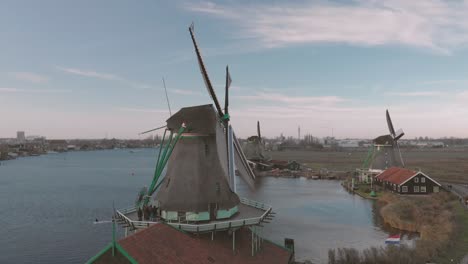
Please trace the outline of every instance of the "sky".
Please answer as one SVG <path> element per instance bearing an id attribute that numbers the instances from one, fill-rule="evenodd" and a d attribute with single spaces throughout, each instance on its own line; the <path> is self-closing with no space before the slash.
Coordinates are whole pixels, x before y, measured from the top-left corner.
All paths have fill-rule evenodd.
<path id="1" fill-rule="evenodd" d="M 418 136 L 441 137 L 447 136 L 468 137 L 468 1 L 408 0 L 304 1 L 182 1 L 80 0 L 45 0 L 39 1 L 4 0 L 0 4 L 0 137 L 15 137 L 16 131 L 23 130 L 28 135 L 42 135 L 48 138 L 139 138 L 138 133 L 164 124 L 169 115 L 162 80 L 164 76 L 173 113 L 182 107 L 212 103 L 200 74 L 188 28 L 191 23 L 195 22 L 195 33 L 211 80 L 223 105 L 224 98 L 225 66 L 229 65 L 232 81 L 230 92 L 231 121 L 238 136 L 245 137 L 256 134 L 256 121 L 260 120 L 263 136 L 297 136 L 298 125 L 302 133 L 320 137 L 332 135 L 339 138 L 371 138 L 388 133 L 384 110 L 389 109 L 395 128 L 402 128 L 410 139 Z"/>

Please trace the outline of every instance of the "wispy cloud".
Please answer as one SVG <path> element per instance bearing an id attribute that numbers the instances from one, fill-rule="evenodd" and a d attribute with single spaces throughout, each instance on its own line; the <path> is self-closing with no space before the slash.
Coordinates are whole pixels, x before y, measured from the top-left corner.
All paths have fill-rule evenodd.
<path id="1" fill-rule="evenodd" d="M 440 96 L 444 94 L 443 92 L 437 91 L 416 91 L 414 92 L 388 92 L 384 94 L 387 95 L 392 96 L 411 97 L 427 97 Z"/>
<path id="2" fill-rule="evenodd" d="M 166 109 L 158 109 L 142 108 L 124 107 L 120 107 L 116 110 L 127 112 L 147 113 L 158 113 L 167 114 L 168 112 L 168 110 Z"/>
<path id="3" fill-rule="evenodd" d="M 22 91 L 21 89 L 15 88 L 4 87 L 0 87 L 0 92 L 10 93 L 14 93 Z"/>
<path id="4" fill-rule="evenodd" d="M 273 92 L 267 93 L 269 92 L 258 92 L 253 95 L 234 96 L 232 97 L 245 100 L 264 101 L 291 104 L 334 104 L 346 101 L 344 98 L 336 96 L 319 96 L 315 97 L 309 96 L 289 96 L 284 94 Z"/>
<path id="5" fill-rule="evenodd" d="M 95 78 L 107 80 L 112 80 L 116 81 L 123 80 L 121 77 L 113 74 L 105 73 L 100 73 L 95 71 L 85 70 L 74 68 L 56 67 L 60 70 L 67 73 L 82 76 Z"/>
<path id="6" fill-rule="evenodd" d="M 176 94 L 185 95 L 201 95 L 201 93 L 196 91 L 188 90 L 176 89 L 172 89 L 169 91 Z"/>
<path id="7" fill-rule="evenodd" d="M 36 73 L 28 72 L 9 72 L 8 75 L 14 77 L 14 78 L 19 80 L 24 81 L 35 83 L 43 83 L 48 81 L 50 79 L 47 77 Z"/>
<path id="8" fill-rule="evenodd" d="M 20 88 L 4 87 L 0 87 L 0 93 L 17 93 L 36 94 L 54 94 L 67 93 L 72 92 L 72 90 L 66 89 L 24 89 Z"/>
<path id="9" fill-rule="evenodd" d="M 151 89 L 154 87 L 151 85 L 147 84 L 130 80 L 127 79 L 121 76 L 115 74 L 98 72 L 90 70 L 86 70 L 75 68 L 59 67 L 55 67 L 59 70 L 66 73 L 90 78 L 94 78 L 111 81 L 115 81 L 123 84 L 132 88 L 140 90 L 146 90 Z"/>
<path id="10" fill-rule="evenodd" d="M 423 1 L 389 0 L 378 1 L 372 0 L 359 0 L 346 4 L 341 4 L 337 2 L 317 0 L 319 1 L 303 1 L 291 3 L 237 4 L 218 4 L 207 1 L 187 4 L 183 6 L 190 11 L 212 16 L 231 21 L 240 28 L 237 37 L 257 40 L 262 46 L 267 48 L 280 47 L 295 44 L 320 43 L 344 43 L 355 45 L 371 46 L 392 44 L 426 48 L 447 54 L 454 48 L 468 44 L 468 3 L 464 1 L 453 1 L 431 0 Z"/>

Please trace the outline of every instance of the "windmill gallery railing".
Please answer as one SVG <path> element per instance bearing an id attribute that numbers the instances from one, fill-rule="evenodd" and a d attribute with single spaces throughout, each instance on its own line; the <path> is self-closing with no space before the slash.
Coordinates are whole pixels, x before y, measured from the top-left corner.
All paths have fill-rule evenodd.
<path id="1" fill-rule="evenodd" d="M 203 224 L 194 224 L 175 222 L 166 222 L 167 224 L 184 231 L 192 233 L 198 233 L 224 230 L 240 228 L 240 227 L 258 225 L 268 217 L 272 212 L 272 208 L 271 206 L 244 198 L 240 198 L 241 203 L 248 206 L 264 211 L 261 216 L 242 219 L 240 219 Z M 157 223 L 156 221 L 141 221 L 133 220 L 127 216 L 135 213 L 137 209 L 133 207 L 116 210 L 116 217 L 120 223 L 127 227 L 134 229 L 143 229 Z"/>

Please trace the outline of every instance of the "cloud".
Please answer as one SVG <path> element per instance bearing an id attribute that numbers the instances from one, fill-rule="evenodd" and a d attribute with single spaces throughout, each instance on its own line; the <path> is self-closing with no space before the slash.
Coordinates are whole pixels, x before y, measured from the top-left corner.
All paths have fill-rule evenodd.
<path id="1" fill-rule="evenodd" d="M 201 95 L 201 93 L 196 91 L 188 90 L 176 89 L 172 89 L 169 91 L 176 94 L 185 95 Z"/>
<path id="2" fill-rule="evenodd" d="M 326 43 L 343 43 L 364 46 L 393 45 L 401 45 L 428 49 L 447 54 L 454 48 L 468 44 L 468 4 L 464 1 L 450 1 L 434 0 L 418 1 L 396 0 L 358 0 L 345 4 L 340 4 L 335 1 L 307 1 L 282 3 L 246 4 L 218 4 L 208 1 L 187 4 L 183 7 L 189 11 L 207 15 L 230 21 L 239 27 L 236 37 L 244 39 L 253 39 L 266 48 L 280 47 L 297 44 Z"/>
<path id="3" fill-rule="evenodd" d="M 0 93 L 2 92 L 9 93 L 13 93 L 20 92 L 23 90 L 21 89 L 15 88 L 3 87 L 5 88 L 0 87 Z"/>
<path id="4" fill-rule="evenodd" d="M 140 108 L 124 107 L 120 107 L 116 110 L 127 112 L 147 113 L 158 113 L 167 114 L 168 112 L 168 110 L 166 109 L 158 109 Z"/>
<path id="5" fill-rule="evenodd" d="M 417 91 L 415 92 L 389 92 L 384 94 L 387 95 L 392 96 L 411 97 L 427 97 L 440 96 L 445 94 L 439 91 Z"/>
<path id="6" fill-rule="evenodd" d="M 79 69 L 75 68 L 57 67 L 56 68 L 63 72 L 76 75 L 81 76 L 92 78 L 102 79 L 103 80 L 114 81 L 119 82 L 127 86 L 140 90 L 146 90 L 154 88 L 151 85 L 139 82 L 132 81 L 117 75 L 108 73 L 102 73 L 94 71 Z"/>
<path id="7" fill-rule="evenodd" d="M 67 73 L 82 76 L 107 80 L 119 81 L 124 80 L 123 78 L 113 74 L 105 73 L 101 73 L 93 71 L 77 69 L 78 68 L 72 68 L 56 67 L 60 70 Z"/>
<path id="8" fill-rule="evenodd" d="M 49 80 L 48 77 L 40 75 L 35 73 L 29 72 L 10 72 L 7 74 L 19 80 L 35 83 L 43 83 L 48 81 Z"/>
<path id="9" fill-rule="evenodd" d="M 0 87 L 0 93 L 19 93 L 38 94 L 52 94 L 67 93 L 72 92 L 72 90 L 64 89 L 24 89 L 20 88 L 4 87 Z"/>
<path id="10" fill-rule="evenodd" d="M 262 101 L 266 101 L 279 103 L 294 104 L 333 104 L 340 103 L 346 101 L 344 98 L 336 96 L 319 96 L 315 97 L 307 96 L 289 96 L 284 94 L 272 92 L 258 92 L 253 95 L 234 96 L 232 97 L 245 100 Z"/>

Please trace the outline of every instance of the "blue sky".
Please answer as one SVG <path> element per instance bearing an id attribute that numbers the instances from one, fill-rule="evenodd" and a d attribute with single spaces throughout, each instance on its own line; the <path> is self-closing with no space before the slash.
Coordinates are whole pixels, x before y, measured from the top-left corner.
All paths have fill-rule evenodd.
<path id="1" fill-rule="evenodd" d="M 257 119 L 262 123 L 263 134 L 270 137 L 282 134 L 296 136 L 299 124 L 302 132 L 320 136 L 331 135 L 332 128 L 336 137 L 370 138 L 386 133 L 385 108 L 390 110 L 396 127 L 405 129 L 407 139 L 419 136 L 467 136 L 468 126 L 468 49 L 468 1 L 421 1 L 392 0 L 322 1 L 104 1 L 45 1 L 1 1 L 0 6 L 0 113 L 0 137 L 13 137 L 17 130 L 50 138 L 100 138 L 104 137 L 137 138 L 137 133 L 164 123 L 168 115 L 161 78 L 165 77 L 173 110 L 184 106 L 211 103 L 200 74 L 187 27 L 194 21 L 196 34 L 209 74 L 221 100 L 223 100 L 224 68 L 229 65 L 233 81 L 231 91 L 232 122 L 238 134 L 243 137 L 254 134 Z"/>

